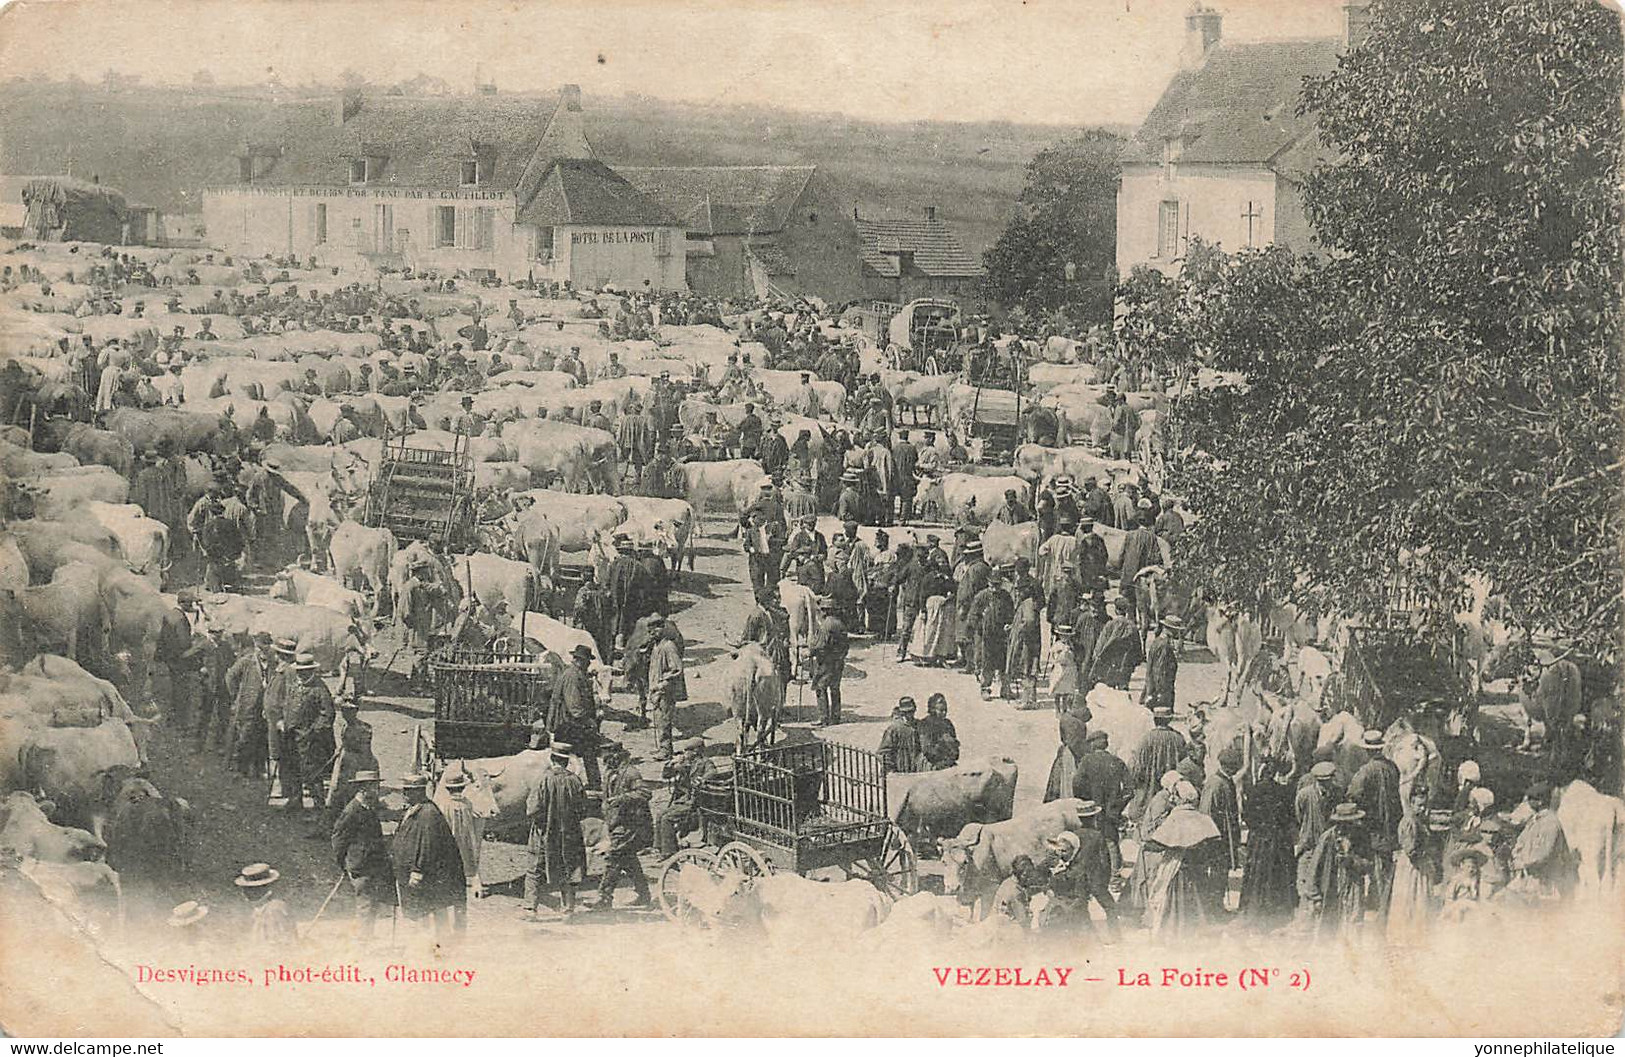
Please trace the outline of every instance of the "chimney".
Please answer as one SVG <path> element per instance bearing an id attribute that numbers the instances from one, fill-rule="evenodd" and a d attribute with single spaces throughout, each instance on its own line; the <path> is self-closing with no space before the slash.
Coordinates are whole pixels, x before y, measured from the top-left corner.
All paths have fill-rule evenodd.
<path id="1" fill-rule="evenodd" d="M 346 89 L 340 93 L 335 103 L 334 117 L 336 126 L 341 128 L 362 108 L 362 94 L 359 89 Z"/>
<path id="2" fill-rule="evenodd" d="M 1357 0 L 1343 4 L 1345 18 L 1344 51 L 1351 51 L 1363 44 L 1368 34 L 1371 17 L 1368 3 Z"/>
<path id="3" fill-rule="evenodd" d="M 568 84 L 561 89 L 561 101 L 567 111 L 578 112 L 582 110 L 580 85 Z"/>
<path id="4" fill-rule="evenodd" d="M 937 207 L 934 205 L 928 205 L 924 207 L 924 217 L 927 222 L 935 222 L 937 218 Z"/>
<path id="5" fill-rule="evenodd" d="M 1208 51 L 1220 42 L 1222 30 L 1222 16 L 1218 11 L 1204 7 L 1198 2 L 1185 17 L 1185 41 L 1181 56 L 1181 68 L 1193 69 L 1201 64 Z"/>

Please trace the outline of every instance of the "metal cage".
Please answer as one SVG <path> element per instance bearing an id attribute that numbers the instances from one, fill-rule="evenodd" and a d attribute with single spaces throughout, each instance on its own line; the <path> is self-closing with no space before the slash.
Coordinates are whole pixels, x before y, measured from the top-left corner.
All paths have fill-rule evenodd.
<path id="1" fill-rule="evenodd" d="M 553 670 L 524 652 L 480 651 L 445 651 L 430 658 L 429 669 L 434 698 L 434 750 L 440 759 L 477 758 L 508 755 L 525 749 L 531 724 L 541 717 L 547 705 L 553 684 Z"/>

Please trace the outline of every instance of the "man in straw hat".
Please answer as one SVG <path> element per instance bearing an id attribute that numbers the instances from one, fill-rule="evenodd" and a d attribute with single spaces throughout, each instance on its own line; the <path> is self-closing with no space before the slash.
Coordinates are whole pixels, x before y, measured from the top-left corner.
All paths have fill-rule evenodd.
<path id="1" fill-rule="evenodd" d="M 1362 824 L 1367 816 L 1355 802 L 1346 801 L 1337 805 L 1328 818 L 1329 825 L 1310 856 L 1307 868 L 1300 879 L 1300 895 L 1309 906 L 1309 918 L 1316 933 L 1323 938 L 1348 935 L 1358 928 L 1364 914 L 1366 881 L 1371 868 L 1370 847 Z"/>
<path id="2" fill-rule="evenodd" d="M 292 669 L 295 678 L 289 685 L 284 712 L 284 725 L 292 732 L 303 789 L 308 791 L 315 806 L 324 807 L 326 800 L 324 786 L 328 771 L 336 755 L 333 729 L 335 714 L 333 698 L 321 677 L 320 666 L 314 653 L 302 650 L 296 657 Z M 285 782 L 284 790 L 290 798 L 290 804 L 304 805 L 299 786 L 291 788 Z"/>
<path id="3" fill-rule="evenodd" d="M 355 773 L 351 783 L 353 794 L 332 830 L 331 847 L 336 864 L 348 880 L 355 899 L 355 913 L 358 933 L 361 939 L 370 939 L 375 919 L 381 911 L 391 915 L 398 902 L 393 866 L 378 816 L 380 779 L 377 771 L 368 770 Z"/>
<path id="4" fill-rule="evenodd" d="M 242 868 L 234 882 L 251 908 L 250 944 L 261 951 L 284 951 L 298 943 L 298 933 L 288 907 L 284 901 L 273 896 L 274 887 L 281 874 L 267 863 L 255 863 Z"/>
<path id="5" fill-rule="evenodd" d="M 954 600 L 955 638 L 960 665 L 966 672 L 976 672 L 975 631 L 971 619 L 971 611 L 974 602 L 991 581 L 992 569 L 983 556 L 983 546 L 979 538 L 971 538 L 958 548 L 955 556 L 956 566 L 955 572 L 956 584 Z"/>
<path id="6" fill-rule="evenodd" d="M 528 845 L 532 858 L 526 873 L 522 916 L 530 920 L 536 920 L 544 887 L 558 889 L 560 897 L 560 912 L 567 917 L 575 911 L 575 885 L 584 878 L 587 859 L 581 824 L 585 811 L 585 792 L 581 780 L 568 768 L 572 747 L 555 739 L 549 748 L 550 760 L 539 781 L 527 797 L 526 812 L 530 825 Z"/>
<path id="7" fill-rule="evenodd" d="M 1361 744 L 1369 759 L 1355 772 L 1346 795 L 1366 813 L 1365 825 L 1371 852 L 1371 881 L 1368 905 L 1377 916 L 1385 915 L 1391 896 L 1399 824 L 1404 812 L 1400 786 L 1401 778 L 1398 766 L 1384 755 L 1384 738 L 1381 730 L 1369 729 L 1364 731 Z"/>
<path id="8" fill-rule="evenodd" d="M 459 849 L 466 886 L 472 896 L 479 899 L 484 893 L 479 876 L 481 846 L 484 840 L 485 822 L 476 812 L 465 791 L 471 783 L 466 767 L 456 764 L 442 772 L 432 799 L 450 828 Z"/>
<path id="9" fill-rule="evenodd" d="M 394 834 L 391 849 L 396 883 L 404 915 L 410 920 L 428 918 L 431 932 L 438 934 L 447 915 L 453 929 L 460 932 L 466 928 L 466 883 L 462 853 L 448 823 L 437 805 L 428 798 L 428 775 L 413 772 L 402 779 L 402 789 L 408 806 Z"/>
<path id="10" fill-rule="evenodd" d="M 194 948 L 200 945 L 204 934 L 202 923 L 208 916 L 210 907 L 197 901 L 187 901 L 173 907 L 167 922 L 182 946 L 189 948 Z"/>
<path id="11" fill-rule="evenodd" d="M 282 636 L 275 641 L 273 649 L 273 664 L 269 671 L 262 697 L 272 775 L 277 789 L 287 802 L 286 810 L 299 811 L 302 786 L 299 768 L 299 758 L 289 718 L 291 713 L 289 700 L 292 684 L 297 680 L 293 668 L 298 652 L 297 640 L 290 636 Z"/>

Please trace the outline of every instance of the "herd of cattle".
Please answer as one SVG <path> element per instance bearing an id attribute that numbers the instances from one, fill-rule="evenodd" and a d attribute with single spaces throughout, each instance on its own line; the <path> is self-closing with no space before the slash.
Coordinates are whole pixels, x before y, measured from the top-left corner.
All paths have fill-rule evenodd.
<path id="1" fill-rule="evenodd" d="M 123 312 L 86 311 L 110 296 L 87 281 L 102 247 L 71 243 L 11 250 L 0 262 L 28 266 L 30 279 L 0 293 L 0 376 L 41 395 L 64 390 L 81 379 L 80 347 L 140 366 L 157 400 L 106 409 L 93 421 L 42 418 L 38 399 L 0 434 L 0 663 L 0 845 L 49 896 L 83 908 L 90 893 L 153 884 L 185 866 L 190 808 L 149 781 L 145 743 L 175 690 L 169 645 L 198 626 L 292 638 L 330 674 L 375 633 L 375 620 L 396 614 L 408 574 L 427 569 L 450 621 L 465 596 L 506 611 L 528 640 L 557 659 L 584 644 L 606 700 L 611 663 L 587 634 L 560 621 L 551 598 L 564 564 L 608 570 L 623 535 L 682 568 L 709 512 L 745 510 L 767 478 L 752 458 L 681 463 L 682 498 L 625 495 L 615 434 L 585 423 L 591 406 L 614 422 L 633 399 L 648 402 L 662 376 L 692 388 L 678 414 L 692 428 L 709 412 L 737 422 L 744 403 L 716 404 L 706 391 L 743 354 L 768 365 L 769 351 L 716 326 L 659 325 L 658 340 L 614 340 L 599 320 L 628 306 L 619 295 L 545 298 L 519 288 L 447 290 L 435 281 L 366 275 L 379 294 L 414 299 L 414 316 L 387 320 L 446 346 L 479 327 L 489 338 L 458 354 L 485 372 L 500 355 L 513 366 L 475 388 L 390 395 L 370 388 L 364 374 L 428 374 L 430 354 L 387 348 L 379 328 L 249 331 L 232 315 L 200 318 L 222 288 L 248 287 L 247 268 L 191 251 L 131 249 L 168 280 L 168 311 L 141 315 L 133 304 L 158 292 L 144 287 L 112 291 Z M 1039 526 L 999 521 L 1009 492 L 1026 505 L 1057 474 L 1114 487 L 1142 476 L 1142 462 L 1098 453 L 1114 426 L 1100 367 L 1078 361 L 1078 344 L 1055 338 L 1035 348 L 1028 381 L 1059 422 L 1056 448 L 1022 443 L 1005 474 L 949 472 L 923 483 L 915 506 L 981 536 L 988 562 L 1039 561 Z M 264 594 L 178 594 L 185 526 L 132 502 L 132 483 L 153 460 L 176 459 L 179 511 L 209 492 L 227 425 L 267 439 L 259 459 L 289 484 L 272 529 L 290 560 Z M 483 527 L 479 552 L 446 556 L 359 521 L 387 437 L 410 429 L 413 447 L 453 448 L 465 394 L 484 427 L 469 443 L 478 488 L 509 496 L 501 522 Z M 1045 806 L 1042 821 L 999 809 L 1001 762 L 968 764 L 937 780 L 974 787 L 945 793 L 951 819 L 920 818 L 917 831 L 961 841 L 961 853 L 944 857 L 953 891 L 997 882 L 1010 848 L 1067 829 L 1069 800 Z M 760 366 L 747 369 L 787 442 L 807 431 L 815 455 L 848 415 L 842 384 Z M 878 374 L 895 403 L 929 406 L 940 423 L 964 422 L 977 392 L 953 377 L 888 371 L 862 333 L 822 318 L 827 338 L 857 345 L 864 374 Z M 1092 723 L 1127 758 L 1151 724 L 1149 713 L 1125 692 L 1098 685 L 1089 695 Z M 1360 729 L 1305 709 L 1277 723 L 1313 753 L 1355 766 Z M 1208 641 L 1239 680 L 1260 646 L 1253 617 L 1210 607 Z M 858 920 L 946 928 L 924 897 L 890 913 L 834 884 L 797 900 L 859 900 Z M 1211 757 L 1263 722 L 1226 702 L 1201 716 Z M 323 297 L 353 286 L 358 276 L 293 268 L 268 289 Z M 1439 760 L 1417 733 L 1392 731 L 1389 750 L 1410 782 Z M 785 580 L 780 587 L 798 647 L 804 643 L 817 613 L 806 588 Z M 1151 446 L 1166 397 L 1147 391 L 1125 396 L 1138 413 L 1137 451 Z M 1316 638 L 1294 612 L 1270 614 L 1294 649 Z M 575 348 L 590 380 L 533 366 Z M 776 878 L 750 895 L 766 919 L 776 886 L 795 890 L 798 879 Z M 1125 531 L 1098 523 L 1112 568 L 1120 565 Z M 687 880 L 696 907 L 721 898 L 698 875 Z M 486 811 L 497 816 L 523 801 L 494 791 Z M 354 424 L 359 437 L 331 442 L 341 418 Z M 901 526 L 893 539 L 922 538 L 926 530 Z"/>

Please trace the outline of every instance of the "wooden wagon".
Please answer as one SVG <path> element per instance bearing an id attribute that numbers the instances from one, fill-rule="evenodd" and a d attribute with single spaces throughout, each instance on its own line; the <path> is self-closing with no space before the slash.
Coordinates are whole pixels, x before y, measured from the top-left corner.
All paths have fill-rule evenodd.
<path id="1" fill-rule="evenodd" d="M 847 879 L 865 879 L 884 893 L 899 897 L 919 890 L 918 861 L 907 837 L 888 814 L 885 776 L 879 754 L 841 744 L 816 741 L 774 746 L 734 755 L 732 773 L 720 776 L 700 792 L 697 804 L 707 847 L 684 847 L 662 865 L 657 887 L 662 910 L 675 921 L 695 918 L 676 881 L 683 867 L 699 866 L 717 876 L 736 873 L 747 883 L 778 870 L 805 874 L 822 871 L 838 872 Z"/>
<path id="2" fill-rule="evenodd" d="M 532 655 L 520 652 L 447 650 L 431 655 L 427 664 L 434 698 L 434 717 L 430 733 L 417 732 L 417 761 L 434 772 L 446 760 L 487 758 L 513 755 L 527 748 L 531 725 L 544 715 L 553 685 L 554 669 Z"/>

